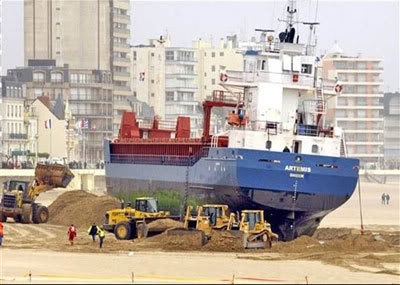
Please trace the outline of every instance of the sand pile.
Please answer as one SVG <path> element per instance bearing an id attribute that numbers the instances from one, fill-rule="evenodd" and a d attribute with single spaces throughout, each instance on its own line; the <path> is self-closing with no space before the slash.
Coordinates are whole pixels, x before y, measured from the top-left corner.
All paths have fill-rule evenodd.
<path id="1" fill-rule="evenodd" d="M 143 240 L 144 243 L 150 243 L 161 249 L 165 250 L 169 250 L 190 251 L 194 250 L 196 251 L 201 250 L 202 246 L 201 241 L 201 232 L 192 232 L 187 234 L 177 235 L 168 235 L 167 232 L 162 233 L 162 234 Z"/>
<path id="2" fill-rule="evenodd" d="M 183 227 L 183 223 L 180 222 L 175 220 L 170 219 L 166 218 L 168 219 L 164 219 L 156 220 L 148 224 L 149 231 L 155 230 L 164 231 L 168 229 L 175 228 L 181 228 Z"/>
<path id="3" fill-rule="evenodd" d="M 121 207 L 120 204 L 116 198 L 108 196 L 97 196 L 80 190 L 78 191 L 73 191 L 67 192 L 59 196 L 49 207 L 50 216 L 49 221 L 50 224 L 61 225 L 67 226 L 73 224 L 78 228 L 87 228 L 94 222 L 99 225 L 104 224 L 105 218 L 105 213 L 109 210 Z"/>
<path id="4" fill-rule="evenodd" d="M 211 236 L 210 240 L 203 246 L 202 250 L 206 251 L 225 252 L 240 252 L 244 251 L 243 244 L 243 235 L 240 231 L 234 234 L 230 232 L 226 231 L 214 231 Z"/>

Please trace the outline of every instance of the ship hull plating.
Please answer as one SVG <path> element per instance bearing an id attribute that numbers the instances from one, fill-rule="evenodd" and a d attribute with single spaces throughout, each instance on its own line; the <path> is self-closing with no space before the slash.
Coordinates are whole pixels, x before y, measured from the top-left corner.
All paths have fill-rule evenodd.
<path id="1" fill-rule="evenodd" d="M 106 180 L 108 194 L 117 195 L 122 193 L 145 192 L 153 193 L 159 191 L 180 192 L 182 197 L 187 187 L 188 197 L 194 197 L 204 203 L 223 203 L 229 205 L 230 209 L 234 211 L 246 209 L 264 209 L 267 220 L 271 223 L 273 230 L 279 234 L 282 240 L 290 240 L 301 235 L 312 235 L 323 218 L 348 200 L 353 193 L 358 179 L 358 160 L 353 159 L 250 150 L 243 149 L 219 148 L 210 150 L 208 156 L 200 159 L 193 166 L 187 166 L 121 163 L 114 161 L 108 156 L 106 164 Z"/>

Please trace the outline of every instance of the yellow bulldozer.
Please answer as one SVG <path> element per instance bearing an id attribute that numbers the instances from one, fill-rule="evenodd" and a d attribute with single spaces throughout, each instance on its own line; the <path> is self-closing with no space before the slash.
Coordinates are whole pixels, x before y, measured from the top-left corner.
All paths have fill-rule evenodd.
<path id="1" fill-rule="evenodd" d="M 199 230 L 205 232 L 206 236 L 210 236 L 212 230 L 225 230 L 230 229 L 237 227 L 234 213 L 229 214 L 229 209 L 227 205 L 217 204 L 209 204 L 205 205 L 196 207 L 196 215 L 192 215 L 193 206 L 188 206 L 184 220 L 184 228 L 187 230 Z"/>
<path id="2" fill-rule="evenodd" d="M 31 182 L 14 180 L 10 180 L 4 184 L 0 208 L 0 222 L 6 222 L 8 218 L 12 217 L 16 223 L 46 223 L 49 218 L 49 213 L 48 208 L 35 202 L 41 193 L 57 188 L 66 188 L 74 177 L 71 171 L 66 166 L 58 164 L 44 165 L 46 164 L 37 164 L 35 171 L 35 179 Z"/>
<path id="3" fill-rule="evenodd" d="M 120 240 L 128 240 L 136 238 L 145 238 L 148 234 L 148 228 L 147 224 L 156 220 L 170 218 L 168 219 L 179 220 L 179 217 L 171 216 L 169 212 L 158 210 L 158 200 L 152 197 L 142 197 L 136 199 L 134 207 L 132 207 L 129 203 L 126 208 L 122 202 L 120 209 L 114 209 L 106 212 L 105 219 L 104 229 L 109 232 L 114 233 L 115 237 Z"/>
<path id="4" fill-rule="evenodd" d="M 266 247 L 271 248 L 273 240 L 278 240 L 278 235 L 272 232 L 270 224 L 264 219 L 264 210 L 245 210 L 241 212 L 241 218 L 239 226 L 239 230 L 243 233 L 243 244 L 244 248 L 264 248 Z"/>
<path id="5" fill-rule="evenodd" d="M 201 232 L 200 238 L 203 245 L 211 238 L 212 231 L 219 230 L 224 230 L 229 231 L 235 235 L 243 235 L 243 248 L 260 248 L 271 247 L 273 240 L 278 239 L 278 235 L 272 232 L 270 224 L 264 219 L 264 210 L 246 210 L 242 211 L 240 216 L 233 213 L 229 213 L 228 205 L 214 204 L 212 205 L 208 205 L 198 206 L 196 209 L 196 214 L 192 216 L 193 207 L 188 206 L 184 220 L 184 225 L 183 229 L 172 229 L 167 232 L 168 235 L 180 235 L 197 234 Z"/>

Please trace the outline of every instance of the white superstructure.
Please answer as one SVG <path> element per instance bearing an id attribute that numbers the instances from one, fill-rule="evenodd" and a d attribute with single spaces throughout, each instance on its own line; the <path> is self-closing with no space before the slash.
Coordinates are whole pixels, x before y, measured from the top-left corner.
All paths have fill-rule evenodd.
<path id="1" fill-rule="evenodd" d="M 274 38 L 269 30 L 259 30 L 264 41 L 262 51 L 249 50 L 244 53 L 244 72 L 227 71 L 226 74 L 221 74 L 221 85 L 225 87 L 226 91 L 216 95 L 225 100 L 234 100 L 239 103 L 232 117 L 236 117 L 236 122 L 230 120 L 229 141 L 229 147 L 277 151 L 282 151 L 287 147 L 291 152 L 307 154 L 334 156 L 340 156 L 345 154 L 345 150 L 341 127 L 324 127 L 324 116 L 326 112 L 326 98 L 340 93 L 342 86 L 332 82 L 323 81 L 321 76 L 319 59 L 313 54 L 315 46 L 310 36 L 307 44 L 301 44 L 293 26 L 293 19 L 292 15 L 295 11 L 293 1 L 289 1 L 286 31 L 279 34 L 279 39 Z M 303 23 L 311 26 L 310 30 L 312 34 L 316 23 Z"/>

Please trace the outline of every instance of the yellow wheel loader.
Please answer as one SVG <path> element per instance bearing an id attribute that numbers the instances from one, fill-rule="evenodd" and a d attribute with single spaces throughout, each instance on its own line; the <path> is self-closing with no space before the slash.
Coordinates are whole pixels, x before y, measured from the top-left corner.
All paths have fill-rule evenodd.
<path id="1" fill-rule="evenodd" d="M 146 238 L 148 234 L 148 228 L 147 224 L 156 220 L 170 218 L 168 219 L 179 220 L 179 217 L 171 216 L 169 212 L 162 211 L 158 211 L 158 202 L 156 198 L 149 197 L 136 198 L 134 208 L 129 203 L 126 208 L 122 202 L 121 204 L 121 208 L 108 211 L 105 216 L 105 223 L 102 227 L 107 231 L 113 233 L 118 240 L 128 240 L 136 238 Z M 155 233 L 158 229 L 153 229 L 151 233 Z"/>
<path id="2" fill-rule="evenodd" d="M 41 193 L 57 188 L 66 188 L 74 177 L 71 171 L 65 166 L 57 164 L 48 165 L 42 164 L 38 164 L 35 169 L 35 179 L 31 182 L 14 180 L 10 180 L 6 183 L 4 188 L 0 206 L 0 221 L 6 222 L 9 217 L 13 218 L 18 223 L 46 223 L 49 218 L 49 213 L 48 208 L 35 202 L 35 201 Z"/>

